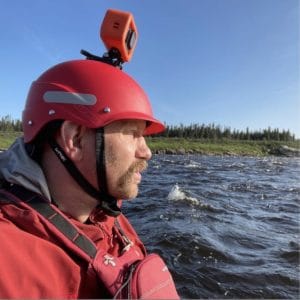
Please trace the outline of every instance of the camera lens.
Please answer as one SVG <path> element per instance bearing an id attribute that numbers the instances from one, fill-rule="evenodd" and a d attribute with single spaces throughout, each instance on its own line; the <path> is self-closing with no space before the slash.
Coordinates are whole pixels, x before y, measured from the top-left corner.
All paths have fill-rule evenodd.
<path id="1" fill-rule="evenodd" d="M 135 46 L 136 40 L 136 34 L 133 30 L 129 29 L 127 34 L 125 42 L 126 42 L 127 49 L 130 50 Z"/>

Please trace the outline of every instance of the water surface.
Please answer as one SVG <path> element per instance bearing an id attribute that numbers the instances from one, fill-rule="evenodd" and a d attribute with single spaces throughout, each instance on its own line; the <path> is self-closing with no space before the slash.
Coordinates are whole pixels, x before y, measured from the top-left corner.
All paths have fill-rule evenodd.
<path id="1" fill-rule="evenodd" d="M 259 158 L 243 157 L 155 155 L 151 161 L 141 184 L 139 197 L 129 203 L 124 203 L 124 211 L 135 227 L 150 252 L 157 252 L 165 259 L 173 275 L 181 297 L 186 298 L 299 298 L 299 245 L 300 180 L 299 176 L 300 164 L 299 158 L 283 158 L 275 157 Z"/>

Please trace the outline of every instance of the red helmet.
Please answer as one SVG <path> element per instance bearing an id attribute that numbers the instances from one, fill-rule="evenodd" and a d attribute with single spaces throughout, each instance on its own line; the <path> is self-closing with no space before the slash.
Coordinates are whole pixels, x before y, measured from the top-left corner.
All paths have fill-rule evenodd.
<path id="1" fill-rule="evenodd" d="M 165 129 L 164 125 L 153 117 L 152 108 L 147 96 L 140 86 L 129 76 L 117 68 L 102 62 L 90 60 L 76 60 L 59 64 L 51 68 L 42 74 L 37 80 L 32 83 L 27 99 L 23 115 L 22 122 L 24 134 L 24 140 L 26 143 L 32 141 L 44 126 L 51 121 L 60 119 L 72 121 L 90 128 L 97 128 L 106 126 L 110 123 L 118 120 L 133 119 L 145 120 L 149 124 L 144 134 L 152 134 L 161 132 Z"/>

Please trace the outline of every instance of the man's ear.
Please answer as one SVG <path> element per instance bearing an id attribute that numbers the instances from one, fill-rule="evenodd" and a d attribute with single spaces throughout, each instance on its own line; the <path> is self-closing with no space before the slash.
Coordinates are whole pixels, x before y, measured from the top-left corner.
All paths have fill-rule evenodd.
<path id="1" fill-rule="evenodd" d="M 86 127 L 82 126 L 70 121 L 64 121 L 60 128 L 59 133 L 58 140 L 60 145 L 64 151 L 68 156 L 68 157 L 74 161 L 78 161 L 82 159 L 83 149 L 83 140 L 84 134 L 86 131 Z"/>

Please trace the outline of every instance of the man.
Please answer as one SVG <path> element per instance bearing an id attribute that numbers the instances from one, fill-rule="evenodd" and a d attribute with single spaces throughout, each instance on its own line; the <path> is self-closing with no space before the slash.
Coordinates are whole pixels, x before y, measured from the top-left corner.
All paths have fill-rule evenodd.
<path id="1" fill-rule="evenodd" d="M 0 283 L 0 298 L 111 298 L 119 292 L 133 263 L 143 261 L 146 256 L 145 248 L 126 218 L 121 212 L 121 199 L 128 199 L 136 197 L 142 173 L 147 166 L 147 162 L 151 157 L 151 152 L 144 139 L 144 135 L 160 132 L 164 129 L 163 124 L 154 118 L 147 96 L 137 83 L 122 71 L 106 63 L 90 60 L 76 60 L 62 63 L 51 68 L 41 75 L 31 86 L 22 118 L 24 137 L 19 139 L 6 151 L 0 155 L 0 178 L 2 187 L 0 195 L 0 238 L 1 242 L 0 261 L 1 268 Z M 155 297 L 178 297 L 170 277 L 158 287 L 166 284 L 166 289 L 162 295 L 144 294 Z M 65 237 L 75 230 L 74 238 Z M 109 278 L 117 268 L 115 278 Z M 153 270 L 155 279 L 159 271 Z M 141 280 L 148 284 L 149 278 Z"/>

